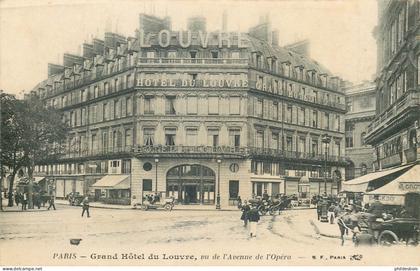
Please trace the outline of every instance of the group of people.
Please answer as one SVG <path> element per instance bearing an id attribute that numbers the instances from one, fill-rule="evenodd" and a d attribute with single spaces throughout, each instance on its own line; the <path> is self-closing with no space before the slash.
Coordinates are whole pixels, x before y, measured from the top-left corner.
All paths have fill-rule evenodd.
<path id="1" fill-rule="evenodd" d="M 52 207 L 55 211 L 56 210 L 55 203 L 55 197 L 52 195 L 45 197 L 46 192 L 42 193 L 35 192 L 32 199 L 33 201 L 34 206 L 36 206 L 39 210 L 41 207 L 45 207 L 45 203 L 48 202 L 49 204 L 48 209 L 49 211 Z M 18 208 L 20 203 L 21 205 L 21 210 L 23 211 L 27 210 L 29 202 L 29 193 L 27 192 L 19 192 L 15 191 L 13 194 L 14 200 Z"/>

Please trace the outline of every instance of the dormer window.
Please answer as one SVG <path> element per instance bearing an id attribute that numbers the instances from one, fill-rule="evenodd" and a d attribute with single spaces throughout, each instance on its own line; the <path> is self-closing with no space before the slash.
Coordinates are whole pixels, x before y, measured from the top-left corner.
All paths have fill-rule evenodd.
<path id="1" fill-rule="evenodd" d="M 219 58 L 219 52 L 217 51 L 211 51 L 212 58 Z"/>

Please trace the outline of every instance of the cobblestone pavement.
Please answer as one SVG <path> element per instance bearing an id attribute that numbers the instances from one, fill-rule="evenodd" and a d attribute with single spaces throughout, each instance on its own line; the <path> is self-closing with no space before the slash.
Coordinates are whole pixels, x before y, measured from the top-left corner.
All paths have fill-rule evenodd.
<path id="1" fill-rule="evenodd" d="M 341 248 L 339 239 L 320 236 L 319 230 L 331 230 L 338 234 L 338 225 L 322 225 L 316 220 L 316 210 L 298 210 L 286 211 L 276 216 L 263 216 L 258 226 L 257 238 L 249 238 L 248 229 L 243 226 L 239 211 L 222 212 L 218 211 L 160 211 L 118 210 L 91 208 L 91 218 L 81 217 L 81 208 L 59 205 L 56 211 L 8 212 L 0 213 L 0 263 L 21 264 L 35 264 L 46 263 L 58 265 L 79 263 L 84 264 L 117 264 L 117 261 L 110 259 L 92 259 L 92 254 L 109 255 L 129 253 L 146 257 L 152 253 L 160 254 L 165 253 L 192 253 L 198 259 L 203 255 L 210 255 L 210 259 L 196 262 L 199 264 L 212 263 L 211 255 L 217 253 L 222 257 L 226 255 L 255 255 L 260 253 L 264 259 L 260 264 L 291 264 L 296 263 L 321 264 L 327 261 L 331 264 L 356 264 L 361 262 L 350 258 L 358 253 L 363 255 L 362 261 L 377 263 L 376 253 L 382 257 L 385 264 L 396 258 L 383 258 L 388 253 L 392 256 L 396 249 L 405 253 L 396 260 L 408 263 L 414 259 L 418 262 L 418 248 L 405 247 L 391 248 L 354 248 L 350 241 L 346 241 L 345 246 Z M 141 259 L 128 259 L 124 264 L 141 264 Z M 78 246 L 71 245 L 69 240 L 73 238 L 82 239 Z M 169 260 L 164 264 L 182 264 L 183 262 Z M 74 254 L 76 259 L 65 259 L 66 252 L 70 258 Z M 231 263 L 247 263 L 240 259 Z M 250 264 L 259 264 L 253 260 Z"/>

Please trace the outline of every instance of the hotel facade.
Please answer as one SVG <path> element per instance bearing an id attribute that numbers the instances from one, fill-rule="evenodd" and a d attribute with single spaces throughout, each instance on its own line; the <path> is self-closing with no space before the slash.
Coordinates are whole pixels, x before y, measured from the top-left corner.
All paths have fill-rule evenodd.
<path id="1" fill-rule="evenodd" d="M 223 22 L 223 31 L 206 32 L 206 20 L 201 17 L 188 19 L 188 31 L 172 31 L 170 19 L 140 14 L 140 27 L 133 37 L 127 38 L 115 33 L 105 33 L 105 40 L 93 39 L 92 43 L 83 44 L 83 56 L 65 54 L 63 65 L 49 64 L 49 77 L 34 88 L 32 92 L 63 113 L 63 120 L 69 124 L 68 136 L 58 159 L 40 159 L 34 169 L 39 181 L 45 180 L 59 199 L 72 192 L 89 193 L 95 200 L 116 204 L 128 204 L 141 201 L 145 194 L 159 192 L 164 197 L 173 196 L 179 204 L 203 204 L 227 206 L 236 204 L 238 198 L 247 199 L 267 193 L 273 196 L 280 194 L 295 195 L 304 198 L 320 194 L 338 194 L 346 165 L 344 133 L 345 100 L 340 80 L 308 56 L 308 42 L 301 42 L 284 47 L 278 46 L 278 31 L 271 31 L 270 21 L 265 17 L 247 33 L 227 33 Z"/>

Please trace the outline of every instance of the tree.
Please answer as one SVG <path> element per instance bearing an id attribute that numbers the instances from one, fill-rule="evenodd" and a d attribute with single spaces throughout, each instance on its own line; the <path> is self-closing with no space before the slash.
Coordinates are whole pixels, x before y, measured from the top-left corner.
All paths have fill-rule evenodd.
<path id="1" fill-rule="evenodd" d="M 66 133 L 66 124 L 62 122 L 61 113 L 51 107 L 47 107 L 43 101 L 35 95 L 31 95 L 23 100 L 17 100 L 14 96 L 1 93 L 1 103 L 2 129 L 1 140 L 2 154 L 1 158 L 4 165 L 8 166 L 12 171 L 12 175 L 11 182 L 9 186 L 9 206 L 13 206 L 13 201 L 11 197 L 13 186 L 14 178 L 17 172 L 21 167 L 25 167 L 29 180 L 28 192 L 29 192 L 28 202 L 29 208 L 33 207 L 32 199 L 33 179 L 33 173 L 36 162 L 38 161 L 57 158 L 62 150 L 62 142 L 64 141 Z"/>

